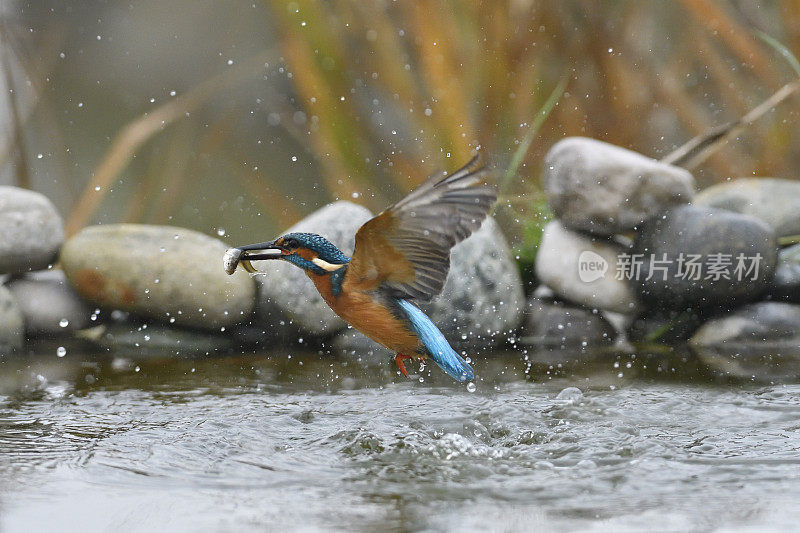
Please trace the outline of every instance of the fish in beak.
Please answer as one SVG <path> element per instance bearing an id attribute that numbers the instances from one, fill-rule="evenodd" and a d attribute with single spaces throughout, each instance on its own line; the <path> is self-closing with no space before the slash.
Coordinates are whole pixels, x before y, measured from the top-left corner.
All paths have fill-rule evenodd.
<path id="1" fill-rule="evenodd" d="M 251 261 L 256 260 L 279 259 L 286 251 L 272 241 L 270 242 L 257 243 L 239 247 L 229 248 L 223 256 L 223 265 L 227 274 L 232 275 L 240 264 L 247 272 L 254 273 L 258 271 L 252 266 Z"/>

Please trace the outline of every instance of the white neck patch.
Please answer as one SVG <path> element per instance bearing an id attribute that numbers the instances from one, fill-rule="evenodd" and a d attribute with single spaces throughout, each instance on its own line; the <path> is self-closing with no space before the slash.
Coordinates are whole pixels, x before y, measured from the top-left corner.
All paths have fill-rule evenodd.
<path id="1" fill-rule="evenodd" d="M 327 262 L 323 260 L 318 257 L 312 259 L 312 262 L 319 267 L 328 272 L 332 272 L 337 270 L 345 266 L 344 264 L 332 264 Z"/>

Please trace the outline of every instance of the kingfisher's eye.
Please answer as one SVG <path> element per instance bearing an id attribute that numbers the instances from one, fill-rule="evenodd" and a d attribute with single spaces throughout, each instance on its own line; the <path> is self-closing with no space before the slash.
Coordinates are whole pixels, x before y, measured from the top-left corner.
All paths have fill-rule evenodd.
<path id="1" fill-rule="evenodd" d="M 283 241 L 283 246 L 287 248 L 293 249 L 299 247 L 299 244 L 297 240 L 293 238 L 290 238 Z"/>

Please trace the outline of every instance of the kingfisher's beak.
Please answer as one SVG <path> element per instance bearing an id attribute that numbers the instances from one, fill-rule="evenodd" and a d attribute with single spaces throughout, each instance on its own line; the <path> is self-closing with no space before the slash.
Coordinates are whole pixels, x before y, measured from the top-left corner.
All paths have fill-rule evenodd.
<path id="1" fill-rule="evenodd" d="M 251 273 L 258 272 L 249 261 L 258 260 L 277 259 L 284 255 L 285 251 L 273 241 L 253 244 L 227 249 L 223 257 L 223 265 L 226 272 L 231 276 L 239 263 L 247 271 Z"/>

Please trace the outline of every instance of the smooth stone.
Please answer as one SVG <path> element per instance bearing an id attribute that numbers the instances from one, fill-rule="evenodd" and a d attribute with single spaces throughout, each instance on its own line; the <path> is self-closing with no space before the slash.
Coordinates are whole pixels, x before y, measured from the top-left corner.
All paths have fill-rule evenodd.
<path id="1" fill-rule="evenodd" d="M 800 303 L 800 244 L 783 249 L 779 252 L 777 265 L 770 289 L 770 294 L 774 299 Z"/>
<path id="2" fill-rule="evenodd" d="M 56 261 L 58 252 L 64 240 L 63 220 L 53 204 L 48 198 L 37 192 L 10 186 L 0 186 L 0 254 L 0 273 L 15 274 L 44 269 Z"/>
<path id="3" fill-rule="evenodd" d="M 709 366 L 716 373 L 741 379 L 770 380 L 800 379 L 800 305 L 778 302 L 760 302 L 745 306 L 729 314 L 710 320 L 700 327 L 688 344 L 703 363 Z"/>
<path id="4" fill-rule="evenodd" d="M 782 237 L 800 235 L 800 182 L 774 178 L 743 178 L 711 186 L 698 194 L 693 204 L 726 210 L 757 217 L 767 223 L 773 230 L 778 238 Z"/>
<path id="5" fill-rule="evenodd" d="M 586 307 L 602 309 L 625 314 L 631 314 L 637 312 L 640 306 L 633 289 L 625 279 L 617 279 L 617 269 L 619 257 L 627 251 L 623 246 L 608 240 L 577 233 L 566 229 L 559 221 L 551 221 L 545 227 L 535 264 L 537 277 L 560 297 Z"/>
<path id="6" fill-rule="evenodd" d="M 22 313 L 17 304 L 16 300 L 9 290 L 0 284 L 0 357 L 8 355 L 21 349 L 24 344 L 24 319 Z"/>
<path id="7" fill-rule="evenodd" d="M 48 270 L 31 273 L 14 279 L 7 286 L 15 298 L 24 318 L 26 334 L 31 337 L 44 335 L 48 336 L 68 334 L 76 330 L 88 327 L 92 322 L 90 318 L 93 311 L 68 282 L 62 270 Z"/>
<path id="8" fill-rule="evenodd" d="M 291 321 L 305 334 L 320 336 L 330 335 L 345 328 L 347 324 L 329 308 L 303 270 L 287 262 L 274 260 L 257 262 L 253 265 L 261 272 L 254 276 L 258 284 L 258 300 L 254 321 L 255 325 L 273 325 L 281 320 Z M 352 255 L 355 244 L 355 235 L 360 226 L 373 217 L 370 211 L 363 207 L 347 201 L 338 201 L 319 209 L 287 230 L 283 234 L 294 232 L 308 232 L 322 235 L 348 256 Z"/>
<path id="9" fill-rule="evenodd" d="M 220 264 L 220 259 L 228 247 L 221 241 L 198 232 L 177 227 L 130 224 L 115 224 L 88 227 L 66 242 L 61 252 L 61 265 L 68 279 L 82 297 L 100 306 L 127 311 L 137 315 L 170 322 L 178 326 L 217 330 L 243 321 L 251 314 L 256 297 L 256 285 L 246 272 L 240 271 L 231 276 L 226 274 Z"/>
<path id="10" fill-rule="evenodd" d="M 112 322 L 75 332 L 78 338 L 92 343 L 112 353 L 119 353 L 128 357 L 160 357 L 189 356 L 232 353 L 236 351 L 236 344 L 228 334 L 213 334 L 205 331 L 184 329 L 169 324 L 128 322 Z"/>
<path id="11" fill-rule="evenodd" d="M 526 315 L 521 338 L 517 340 L 520 344 L 548 347 L 581 347 L 612 344 L 616 336 L 614 327 L 598 312 L 583 308 L 571 306 L 557 301 L 550 301 L 538 298 L 532 298 L 527 302 Z"/>
<path id="12" fill-rule="evenodd" d="M 455 246 L 451 252 L 450 270 L 442 293 L 431 302 L 421 306 L 456 350 L 484 349 L 505 341 L 506 337 L 520 325 L 524 314 L 525 298 L 521 278 L 510 248 L 497 223 L 491 218 L 487 218 L 476 232 L 468 238 Z"/>
<path id="13" fill-rule="evenodd" d="M 694 306 L 702 307 L 738 304 L 756 300 L 767 290 L 772 279 L 777 259 L 776 241 L 773 231 L 763 221 L 751 216 L 698 206 L 681 206 L 645 223 L 637 234 L 631 254 L 641 259 L 640 272 L 632 276 L 640 297 L 655 307 L 681 310 Z M 680 257 L 685 258 L 698 255 L 699 279 L 685 267 L 682 271 Z M 723 275 L 715 275 L 711 270 L 715 257 L 727 258 L 730 264 L 719 263 Z M 747 269 L 756 264 L 759 270 L 746 275 Z M 650 278 L 651 263 L 653 258 L 658 262 L 652 264 L 653 274 Z M 737 271 L 741 254 L 743 268 Z M 725 271 L 730 279 L 724 279 Z"/>
<path id="14" fill-rule="evenodd" d="M 635 152 L 597 140 L 580 137 L 570 137 L 557 142 L 546 155 L 544 169 L 544 189 L 550 207 L 567 228 L 606 236 L 628 232 L 651 217 L 671 207 L 690 202 L 694 195 L 695 182 L 691 174 L 684 169 L 659 162 Z"/>

